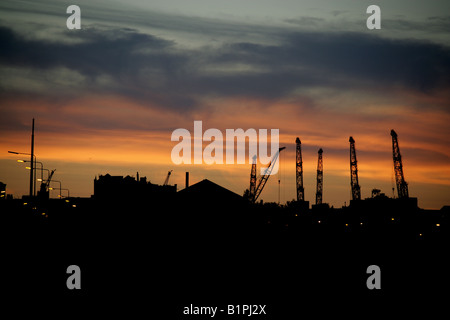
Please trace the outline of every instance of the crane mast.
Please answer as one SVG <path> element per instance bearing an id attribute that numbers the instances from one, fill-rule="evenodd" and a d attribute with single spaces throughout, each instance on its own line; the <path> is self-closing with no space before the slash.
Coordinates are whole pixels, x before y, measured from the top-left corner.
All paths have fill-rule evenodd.
<path id="1" fill-rule="evenodd" d="M 349 139 L 350 145 L 350 165 L 351 177 L 351 181 L 352 199 L 355 200 L 361 200 L 361 193 L 359 184 L 358 180 L 358 176 L 357 163 L 355 145 L 355 141 L 351 135 Z"/>
<path id="2" fill-rule="evenodd" d="M 301 149 L 301 142 L 299 138 L 297 136 L 296 141 L 296 179 L 297 197 L 297 201 L 304 201 L 304 196 L 303 177 L 303 165 Z"/>
<path id="3" fill-rule="evenodd" d="M 317 174 L 317 178 L 316 197 L 316 205 L 318 205 L 322 204 L 323 186 L 323 160 L 322 156 L 323 150 L 319 148 L 318 153 L 318 159 Z"/>
<path id="4" fill-rule="evenodd" d="M 250 179 L 250 183 L 249 194 L 250 199 L 254 199 L 255 194 L 256 190 L 256 155 L 253 157 L 252 164 Z"/>
<path id="5" fill-rule="evenodd" d="M 256 187 L 254 195 L 251 199 L 252 199 L 252 202 L 255 202 L 258 198 L 262 191 L 266 183 L 270 176 L 274 166 L 276 162 L 280 152 L 285 149 L 285 147 L 281 147 L 276 153 L 273 157 L 270 163 L 268 169 L 267 167 L 263 175 L 261 176 Z M 255 165 L 255 172 L 256 170 L 256 163 Z M 253 169 L 253 164 L 252 166 L 252 171 Z"/>
<path id="6" fill-rule="evenodd" d="M 404 178 L 402 161 L 396 132 L 393 130 L 391 130 L 392 141 L 393 151 L 393 158 L 395 177 L 397 187 L 398 197 L 401 198 L 409 198 L 408 190 L 408 186 Z"/>

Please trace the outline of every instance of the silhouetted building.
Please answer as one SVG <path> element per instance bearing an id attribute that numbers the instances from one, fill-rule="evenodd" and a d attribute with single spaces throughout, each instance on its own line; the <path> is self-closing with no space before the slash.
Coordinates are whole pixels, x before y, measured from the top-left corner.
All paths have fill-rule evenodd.
<path id="1" fill-rule="evenodd" d="M 213 182 L 207 179 L 205 179 L 184 189 L 177 193 L 180 199 L 188 199 L 192 202 L 205 203 L 214 203 L 219 206 L 224 205 L 229 206 L 227 205 L 243 204 L 243 197 Z"/>
<path id="2" fill-rule="evenodd" d="M 122 177 L 124 176 L 112 176 L 108 174 L 94 178 L 94 198 L 102 200 L 114 200 L 118 201 L 133 200 L 157 199 L 159 196 L 171 194 L 175 195 L 177 186 L 152 184 L 146 177 L 139 177 L 137 173 L 138 180 L 130 176 Z"/>

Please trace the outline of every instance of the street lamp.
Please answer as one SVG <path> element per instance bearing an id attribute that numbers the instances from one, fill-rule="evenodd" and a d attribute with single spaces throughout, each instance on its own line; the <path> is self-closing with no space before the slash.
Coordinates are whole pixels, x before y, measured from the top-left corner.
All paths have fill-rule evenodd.
<path id="1" fill-rule="evenodd" d="M 39 162 L 35 160 L 34 162 L 35 164 L 38 163 L 40 164 L 41 168 L 40 167 L 41 173 L 41 182 L 43 179 L 43 171 L 46 170 L 47 170 L 48 173 L 49 171 L 48 169 L 44 169 L 43 167 L 43 163 L 41 162 Z M 24 163 L 30 162 L 32 161 L 26 160 L 17 160 L 17 162 Z M 32 168 L 30 167 L 25 167 L 30 170 Z M 37 169 L 35 165 L 34 170 L 38 169 L 38 167 Z M 36 184 L 34 186 L 36 189 Z M 48 174 L 49 176 L 49 173 Z M 36 193 L 36 190 L 35 191 Z"/>
<path id="2" fill-rule="evenodd" d="M 58 182 L 59 184 L 59 197 L 61 197 L 61 189 L 62 191 L 61 185 L 61 181 L 56 180 L 52 180 L 49 182 Z M 52 188 L 51 190 L 53 190 Z"/>
<path id="3" fill-rule="evenodd" d="M 19 155 L 27 155 L 31 156 L 30 162 L 32 163 L 32 167 L 35 167 L 35 164 L 33 162 L 36 162 L 36 157 L 34 154 L 34 118 L 33 120 L 33 124 L 32 143 L 32 153 L 25 153 L 12 151 L 8 151 L 8 153 Z M 35 174 L 34 170 L 31 170 L 30 173 L 30 197 L 31 197 L 36 194 L 36 187 Z M 34 181 L 34 194 L 33 191 L 33 179 Z M 34 157 L 34 161 L 33 160 Z"/>
<path id="4" fill-rule="evenodd" d="M 67 191 L 67 195 L 68 193 L 67 198 L 70 198 L 70 193 L 69 189 L 63 188 L 59 190 L 63 190 Z"/>

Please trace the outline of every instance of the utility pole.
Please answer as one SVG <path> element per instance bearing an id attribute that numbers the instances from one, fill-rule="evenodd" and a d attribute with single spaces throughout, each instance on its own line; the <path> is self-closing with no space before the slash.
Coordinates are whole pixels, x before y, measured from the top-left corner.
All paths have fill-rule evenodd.
<path id="1" fill-rule="evenodd" d="M 30 173 L 30 180 L 29 193 L 30 197 L 32 197 L 34 193 L 33 192 L 34 171 L 35 164 L 34 161 L 34 129 L 35 119 L 33 118 L 32 122 L 32 126 L 31 145 L 31 149 L 30 162 L 31 166 Z"/>

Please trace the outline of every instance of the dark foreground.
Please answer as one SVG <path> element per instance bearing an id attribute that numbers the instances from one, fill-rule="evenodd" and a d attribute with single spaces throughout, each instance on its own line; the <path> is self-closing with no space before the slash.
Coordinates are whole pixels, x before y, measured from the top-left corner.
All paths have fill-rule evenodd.
<path id="1" fill-rule="evenodd" d="M 235 319 L 248 317 L 226 314 L 228 305 L 266 305 L 264 314 L 251 316 L 258 319 L 295 319 L 318 317 L 356 314 L 363 318 L 370 314 L 384 315 L 395 310 L 401 313 L 421 309 L 428 313 L 449 311 L 444 301 L 448 299 L 450 265 L 448 261 L 449 213 L 442 211 L 404 210 L 372 207 L 352 209 L 301 211 L 294 207 L 281 209 L 275 206 L 252 206 L 248 204 L 198 202 L 180 198 L 156 207 L 147 202 L 96 201 L 89 199 L 56 200 L 43 205 L 16 200 L 1 204 L 2 264 L 2 298 L 18 302 L 42 301 L 41 306 L 51 311 L 60 306 L 72 312 L 97 312 L 102 315 L 119 315 L 135 319 L 138 315 L 153 319 L 208 319 L 211 315 L 188 316 L 183 314 L 184 306 L 213 306 L 226 311 L 213 316 L 219 319 Z M 68 290 L 66 268 L 77 264 L 81 270 L 81 290 Z M 366 272 L 369 265 L 378 265 L 381 271 L 381 289 L 368 289 L 366 282 L 370 275 Z"/>

